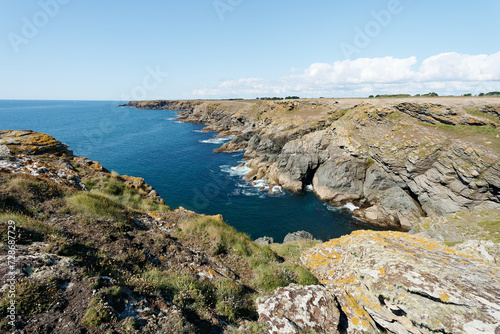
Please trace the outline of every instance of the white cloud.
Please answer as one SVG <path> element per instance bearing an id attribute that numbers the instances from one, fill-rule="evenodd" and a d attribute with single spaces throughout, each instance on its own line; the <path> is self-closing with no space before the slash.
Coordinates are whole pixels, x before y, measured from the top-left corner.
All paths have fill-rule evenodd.
<path id="1" fill-rule="evenodd" d="M 483 81 L 500 80 L 500 52 L 490 55 L 465 55 L 453 52 L 454 53 L 445 53 L 430 57 L 423 61 L 419 71 L 420 81 L 442 81 L 449 80 L 472 81 Z"/>
<path id="2" fill-rule="evenodd" d="M 479 87 L 490 88 L 494 90 L 500 90 L 500 52 L 490 55 L 466 55 L 453 52 L 440 54 L 423 60 L 417 69 L 417 57 L 401 58 L 386 57 L 382 58 L 362 58 L 354 60 L 337 61 L 332 64 L 322 63 L 314 63 L 300 73 L 295 69 L 292 74 L 275 80 L 259 78 L 250 78 L 226 81 L 214 87 L 206 87 L 193 92 L 194 97 L 200 98 L 215 97 L 250 97 L 273 95 L 281 96 L 290 94 L 302 96 L 365 96 L 369 94 L 400 93 L 424 93 L 430 91 L 436 91 L 442 94 L 460 94 L 464 92 L 477 92 Z"/>

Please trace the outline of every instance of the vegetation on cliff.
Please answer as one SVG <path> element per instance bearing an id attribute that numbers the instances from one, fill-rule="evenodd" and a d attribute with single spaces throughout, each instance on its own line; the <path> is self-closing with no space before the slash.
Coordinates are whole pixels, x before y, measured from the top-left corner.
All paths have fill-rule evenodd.
<path id="1" fill-rule="evenodd" d="M 65 145 L 46 135 L 28 131 L 1 131 L 0 136 L 2 154 L 0 158 L 0 237 L 1 246 L 0 279 L 3 287 L 0 303 L 1 330 L 13 330 L 6 317 L 10 300 L 4 284 L 11 271 L 7 265 L 9 220 L 16 223 L 16 330 L 28 332 L 80 332 L 99 333 L 110 331 L 121 333 L 146 332 L 154 333 L 219 332 L 230 329 L 261 333 L 263 327 L 257 323 L 255 300 L 259 295 L 280 286 L 318 283 L 314 276 L 300 264 L 298 251 L 305 243 L 298 242 L 275 249 L 255 244 L 245 235 L 224 223 L 220 216 L 204 216 L 180 208 L 173 211 L 165 205 L 163 199 L 142 179 L 110 173 L 98 163 L 73 155 Z"/>
<path id="2" fill-rule="evenodd" d="M 498 333 L 498 304 L 500 212 L 500 132 L 500 106 L 487 97 L 458 103 L 444 98 L 344 100 L 218 101 L 140 101 L 127 104 L 140 108 L 180 110 L 182 120 L 207 123 L 207 130 L 220 131 L 222 136 L 235 136 L 218 151 L 246 149 L 247 166 L 254 168 L 247 177 L 251 181 L 260 178 L 298 192 L 311 185 L 318 196 L 339 205 L 350 201 L 362 207 L 354 213 L 373 224 L 411 229 L 411 233 L 362 231 L 322 244 L 308 239 L 285 244 L 259 245 L 223 222 L 222 217 L 199 215 L 181 208 L 172 211 L 143 179 L 111 173 L 98 163 L 73 155 L 64 144 L 47 135 L 28 131 L 0 131 L 0 277 L 1 283 L 0 316 L 5 317 L 10 302 L 6 280 L 10 273 L 7 265 L 9 224 L 16 224 L 17 288 L 16 292 L 17 330 L 26 332 L 153 333 L 215 332 L 242 333 L 300 333 L 304 332 L 359 333 L 391 332 L 404 333 Z M 0 323 L 2 330 L 12 330 L 7 320 Z"/>

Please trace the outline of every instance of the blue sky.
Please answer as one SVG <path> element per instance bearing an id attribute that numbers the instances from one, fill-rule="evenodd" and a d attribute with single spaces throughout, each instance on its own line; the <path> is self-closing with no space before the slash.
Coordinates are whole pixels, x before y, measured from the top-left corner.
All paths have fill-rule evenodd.
<path id="1" fill-rule="evenodd" d="M 105 100 L 218 98 L 297 95 L 307 97 L 332 96 L 338 97 L 390 93 L 424 93 L 430 91 L 447 94 L 500 90 L 500 45 L 498 41 L 500 4 L 498 0 L 467 1 L 391 0 L 371 0 L 349 1 L 327 0 L 306 1 L 292 0 L 232 0 L 150 1 L 0 0 L 0 99 L 98 99 Z"/>

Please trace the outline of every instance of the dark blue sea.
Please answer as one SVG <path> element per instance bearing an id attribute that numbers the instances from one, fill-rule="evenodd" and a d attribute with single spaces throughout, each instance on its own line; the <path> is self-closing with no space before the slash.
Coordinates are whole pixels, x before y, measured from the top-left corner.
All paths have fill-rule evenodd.
<path id="1" fill-rule="evenodd" d="M 15 101 L 0 100 L 0 130 L 13 129 L 29 129 L 50 134 L 59 140 L 68 144 L 75 154 L 99 161 L 108 169 L 124 174 L 142 177 L 157 190 L 171 208 L 182 207 L 204 214 L 222 214 L 226 222 L 255 239 L 264 236 L 274 237 L 276 242 L 281 242 L 287 233 L 302 230 L 312 233 L 316 239 L 326 240 L 348 234 L 353 230 L 369 228 L 354 219 L 348 210 L 339 210 L 317 199 L 313 193 L 297 194 L 278 192 L 271 194 L 242 180 L 246 167 L 238 167 L 243 161 L 243 152 L 231 153 L 212 153 L 224 140 L 216 138 L 216 133 L 201 132 L 203 125 L 177 122 L 175 111 L 152 110 L 138 110 L 127 107 L 117 107 L 122 102 L 92 101 Z"/>

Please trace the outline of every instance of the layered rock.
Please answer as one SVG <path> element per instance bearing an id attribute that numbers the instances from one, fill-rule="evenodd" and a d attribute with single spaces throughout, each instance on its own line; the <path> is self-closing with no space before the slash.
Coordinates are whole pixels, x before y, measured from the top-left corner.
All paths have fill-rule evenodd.
<path id="1" fill-rule="evenodd" d="M 496 99 L 469 99 L 341 100 L 321 100 L 277 101 L 171 101 L 133 102 L 128 104 L 140 108 L 156 108 L 181 110 L 179 118 L 185 121 L 208 123 L 207 130 L 221 131 L 221 135 L 235 135 L 234 139 L 216 151 L 246 150 L 245 156 L 250 159 L 246 165 L 254 169 L 248 176 L 248 180 L 265 177 L 270 185 L 279 185 L 291 191 L 301 191 L 310 184 L 320 198 L 339 206 L 351 202 L 361 208 L 353 213 L 366 222 L 386 227 L 410 229 L 417 217 L 445 215 L 470 210 L 500 209 L 500 124 L 494 118 L 500 108 Z"/>
<path id="2" fill-rule="evenodd" d="M 373 333 L 382 330 L 394 333 L 498 333 L 500 329 L 500 291 L 498 283 L 500 279 L 500 270 L 497 265 L 466 253 L 459 252 L 435 241 L 418 235 L 411 235 L 398 232 L 379 232 L 357 231 L 348 236 L 319 245 L 305 252 L 302 256 L 302 261 L 319 279 L 337 300 L 348 323 L 340 330 L 345 330 L 349 333 Z"/>

